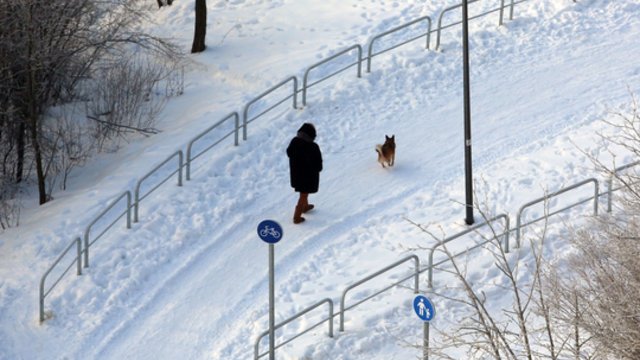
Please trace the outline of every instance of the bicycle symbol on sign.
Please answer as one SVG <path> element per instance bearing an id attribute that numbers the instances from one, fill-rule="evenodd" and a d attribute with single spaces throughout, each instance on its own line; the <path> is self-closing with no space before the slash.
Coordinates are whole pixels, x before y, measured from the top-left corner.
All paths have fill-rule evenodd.
<path id="1" fill-rule="evenodd" d="M 257 228 L 257 233 L 262 240 L 270 244 L 274 244 L 280 241 L 283 236 L 283 230 L 280 224 L 272 220 L 265 220 L 260 222 Z"/>
<path id="2" fill-rule="evenodd" d="M 260 234 L 262 237 L 271 236 L 276 239 L 279 239 L 281 235 L 275 228 L 268 226 L 270 225 L 266 225 L 260 230 Z"/>

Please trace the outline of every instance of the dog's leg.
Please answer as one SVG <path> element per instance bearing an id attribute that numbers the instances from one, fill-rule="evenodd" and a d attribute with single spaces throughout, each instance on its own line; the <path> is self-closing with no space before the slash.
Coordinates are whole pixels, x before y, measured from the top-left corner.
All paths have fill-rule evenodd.
<path id="1" fill-rule="evenodd" d="M 384 163 L 385 161 L 385 160 L 382 155 L 381 147 L 382 147 L 381 145 L 377 145 L 376 147 L 376 151 L 378 155 L 378 161 L 381 165 L 384 169 L 385 167 Z"/>

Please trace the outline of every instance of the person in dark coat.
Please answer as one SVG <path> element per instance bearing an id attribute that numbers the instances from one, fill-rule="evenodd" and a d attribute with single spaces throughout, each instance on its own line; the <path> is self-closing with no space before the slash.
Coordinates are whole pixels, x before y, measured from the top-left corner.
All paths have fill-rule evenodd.
<path id="1" fill-rule="evenodd" d="M 314 141 L 316 134 L 316 129 L 311 123 L 304 123 L 298 131 L 297 136 L 292 139 L 287 149 L 287 156 L 289 157 L 290 175 L 290 182 L 292 187 L 300 194 L 298 202 L 295 208 L 293 220 L 294 224 L 298 224 L 306 220 L 301 215 L 307 212 L 314 208 L 314 205 L 308 203 L 308 197 L 310 193 L 317 193 L 319 186 L 319 174 L 322 170 L 322 155 L 319 147 Z"/>

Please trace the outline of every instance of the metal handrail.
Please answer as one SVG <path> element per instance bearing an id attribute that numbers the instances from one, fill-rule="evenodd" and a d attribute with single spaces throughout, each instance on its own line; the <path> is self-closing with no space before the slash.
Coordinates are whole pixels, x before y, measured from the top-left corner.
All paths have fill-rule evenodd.
<path id="1" fill-rule="evenodd" d="M 234 133 L 235 134 L 234 145 L 237 146 L 239 145 L 239 129 L 240 125 L 239 116 L 237 112 L 233 112 L 202 132 L 194 138 L 188 143 L 186 155 L 186 180 L 189 181 L 190 179 L 190 174 L 191 162 L 224 140 L 229 136 Z M 231 118 L 234 118 L 235 122 L 234 131 L 227 134 L 203 150 L 198 154 L 192 157 L 191 155 L 192 149 L 193 144 L 197 141 L 216 128 Z"/>
<path id="2" fill-rule="evenodd" d="M 426 35 L 426 49 L 429 49 L 432 20 L 429 16 L 424 16 L 410 22 L 391 29 L 385 32 L 380 34 L 373 37 L 370 42 L 368 47 L 367 68 L 367 73 L 371 72 L 371 63 L 372 57 L 378 55 L 396 48 L 418 39 Z M 379 39 L 385 36 L 406 28 L 419 22 L 421 22 L 424 20 L 428 20 L 428 28 L 426 33 L 417 36 L 400 44 L 395 45 L 390 48 L 375 54 L 372 53 L 373 47 L 374 42 Z"/>
<path id="3" fill-rule="evenodd" d="M 499 8 L 489 10 L 483 13 L 471 17 L 467 20 L 472 20 L 500 11 L 499 20 L 499 25 L 503 25 L 503 20 L 504 8 L 510 6 L 510 20 L 514 19 L 513 18 L 514 6 L 528 0 L 523 0 L 516 2 L 513 0 L 511 0 L 511 4 L 506 6 L 504 5 L 505 0 L 501 0 L 501 4 Z M 449 28 L 458 25 L 462 23 L 462 21 L 442 26 L 442 20 L 445 13 L 460 7 L 462 6 L 462 4 L 458 4 L 447 8 L 443 10 L 440 14 L 438 21 L 437 35 L 436 42 L 435 50 L 438 50 L 440 46 L 441 30 Z M 480 0 L 470 0 L 468 3 L 471 4 Z"/>
<path id="4" fill-rule="evenodd" d="M 523 2 L 528 0 L 521 0 L 516 3 L 514 0 L 510 0 L 510 5 L 505 6 L 505 0 L 501 0 L 500 13 L 499 25 L 503 25 L 503 20 L 504 8 L 509 7 L 510 7 L 510 9 L 509 20 L 513 20 L 514 8 L 515 5 Z"/>
<path id="5" fill-rule="evenodd" d="M 76 256 L 74 260 L 76 264 L 78 276 L 82 274 L 81 257 L 81 241 L 80 237 L 77 237 L 68 245 L 53 263 L 41 278 L 39 290 L 39 317 L 40 323 L 45 322 L 44 303 L 45 298 L 60 281 L 69 270 L 73 264 L 73 261 L 54 283 L 45 294 L 44 288 L 45 286 L 45 281 L 47 277 L 50 273 L 75 244 L 76 246 Z"/>
<path id="6" fill-rule="evenodd" d="M 509 217 L 503 213 L 480 224 L 475 225 L 463 231 L 445 239 L 439 242 L 430 249 L 428 261 L 428 287 L 432 289 L 433 269 L 436 265 L 446 262 L 446 260 L 437 264 L 433 263 L 434 252 L 437 248 L 446 244 L 480 228 L 489 225 L 497 220 L 501 219 L 505 219 L 505 231 L 498 236 L 505 235 L 505 251 L 508 252 L 509 234 Z M 493 241 L 494 239 L 492 238 L 477 244 L 464 252 L 456 254 L 452 257 L 456 257 L 464 253 Z"/>
<path id="7" fill-rule="evenodd" d="M 419 268 L 419 258 L 415 255 L 410 255 L 360 280 L 349 286 L 344 290 L 341 298 L 340 307 L 340 324 L 339 331 L 344 331 L 344 323 L 345 303 L 345 299 L 348 291 L 398 266 L 410 260 L 414 260 L 415 264 L 414 291 L 417 294 L 419 291 L 419 276 L 418 272 Z"/>
<path id="8" fill-rule="evenodd" d="M 138 222 L 139 203 L 143 199 L 139 197 L 140 187 L 142 182 L 151 176 L 155 172 L 171 160 L 177 156 L 179 157 L 179 165 L 177 170 L 171 173 L 162 181 L 148 192 L 143 198 L 149 195 L 165 182 L 172 176 L 177 173 L 179 174 L 178 179 L 178 186 L 182 186 L 182 178 L 183 158 L 183 154 L 182 150 L 179 150 L 173 154 L 166 159 L 152 170 L 150 171 L 138 181 L 135 189 L 134 204 L 133 202 L 134 210 L 134 222 Z"/>
<path id="9" fill-rule="evenodd" d="M 613 189 L 613 180 L 619 172 L 623 171 L 636 166 L 640 165 L 640 161 L 637 161 L 614 169 L 607 182 L 608 186 L 607 193 L 607 212 L 611 213 L 612 209 L 612 192 L 617 190 L 621 188 L 615 189 Z"/>
<path id="10" fill-rule="evenodd" d="M 244 108 L 243 115 L 243 140 L 247 140 L 247 124 L 265 113 L 278 106 L 290 98 L 293 98 L 293 109 L 297 109 L 297 103 L 298 81 L 297 77 L 291 76 L 269 89 L 264 92 L 252 100 L 247 103 Z M 263 112 L 254 118 L 248 121 L 248 111 L 251 105 L 252 105 L 264 97 L 283 86 L 293 80 L 293 90 L 292 94 L 287 97 Z"/>
<path id="11" fill-rule="evenodd" d="M 598 215 L 598 208 L 599 188 L 598 181 L 594 178 L 590 178 L 583 181 L 561 189 L 542 197 L 527 203 L 521 207 L 519 211 L 518 211 L 516 227 L 516 243 L 518 248 L 520 246 L 521 228 L 525 226 L 541 220 L 549 216 L 547 215 L 525 224 L 521 223 L 522 214 L 525 209 L 531 206 L 550 199 L 557 196 L 582 186 L 589 183 L 594 183 L 594 196 L 586 200 L 589 201 L 594 199 L 594 215 Z M 569 209 L 585 202 L 584 200 L 562 209 L 562 211 Z"/>
<path id="12" fill-rule="evenodd" d="M 442 21 L 444 14 L 452 10 L 462 7 L 463 3 L 461 3 L 449 7 L 444 9 L 440 14 L 438 21 L 438 26 L 437 33 L 435 50 L 438 50 L 440 45 L 441 34 L 441 30 L 461 23 L 461 22 L 456 23 L 445 26 L 447 27 L 442 27 Z M 479 1 L 480 0 L 472 0 L 468 1 L 468 5 L 469 4 Z M 468 19 L 471 20 L 472 18 Z"/>
<path id="13" fill-rule="evenodd" d="M 94 219 L 85 229 L 84 236 L 84 268 L 89 267 L 89 250 L 90 246 L 109 230 L 123 215 L 127 214 L 127 220 L 126 225 L 127 229 L 131 228 L 131 205 L 132 200 L 130 191 L 126 191 L 118 197 L 97 216 Z M 127 199 L 126 208 L 124 212 L 117 216 L 115 220 L 110 223 L 90 244 L 89 240 L 89 236 L 91 228 L 124 197 L 128 198 Z"/>
<path id="14" fill-rule="evenodd" d="M 355 49 L 358 50 L 358 60 L 355 64 L 357 64 L 357 76 L 361 77 L 362 51 L 361 45 L 357 44 L 343 50 L 317 63 L 312 65 L 306 70 L 303 78 L 302 97 L 302 102 L 303 106 L 306 106 L 306 96 L 308 85 L 307 86 L 309 72 L 313 69 L 325 64 Z M 337 72 L 320 79 L 320 81 L 324 80 L 336 74 Z M 343 69 L 338 72 L 344 71 Z M 349 66 L 350 68 L 353 64 Z"/>
<path id="15" fill-rule="evenodd" d="M 326 298 L 299 312 L 293 316 L 274 326 L 274 331 L 297 319 L 325 303 L 329 304 L 329 317 L 320 321 L 320 322 L 305 330 L 297 334 L 292 338 L 274 347 L 274 350 L 285 345 L 302 335 L 312 330 L 326 321 L 329 323 L 328 336 L 333 338 L 333 319 L 334 315 L 333 308 L 333 300 Z M 268 352 L 259 355 L 259 344 L 262 339 L 269 334 L 269 329 L 260 335 L 257 339 L 254 346 L 254 359 L 257 360 L 261 357 L 268 354 Z"/>

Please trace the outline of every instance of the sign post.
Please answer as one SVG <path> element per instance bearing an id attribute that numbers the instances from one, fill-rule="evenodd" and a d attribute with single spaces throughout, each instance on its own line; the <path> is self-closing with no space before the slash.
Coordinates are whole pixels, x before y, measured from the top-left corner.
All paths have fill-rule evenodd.
<path id="1" fill-rule="evenodd" d="M 413 302 L 413 307 L 416 314 L 423 322 L 423 360 L 428 360 L 429 348 L 429 323 L 435 315 L 435 309 L 433 305 L 429 299 L 422 295 L 417 295 Z"/>
<path id="2" fill-rule="evenodd" d="M 278 242 L 282 237 L 283 233 L 282 227 L 277 222 L 270 220 L 263 220 L 258 226 L 257 231 L 260 238 L 264 241 L 269 244 L 269 360 L 275 360 L 275 307 L 274 303 L 275 293 L 274 251 L 274 244 Z"/>
<path id="3" fill-rule="evenodd" d="M 468 0 L 463 0 L 462 7 L 463 56 L 464 108 L 464 132 L 465 144 L 464 148 L 465 170 L 466 215 L 465 221 L 468 226 L 474 224 L 473 205 L 473 191 L 472 168 L 471 118 L 470 97 L 470 81 L 468 31 Z"/>

